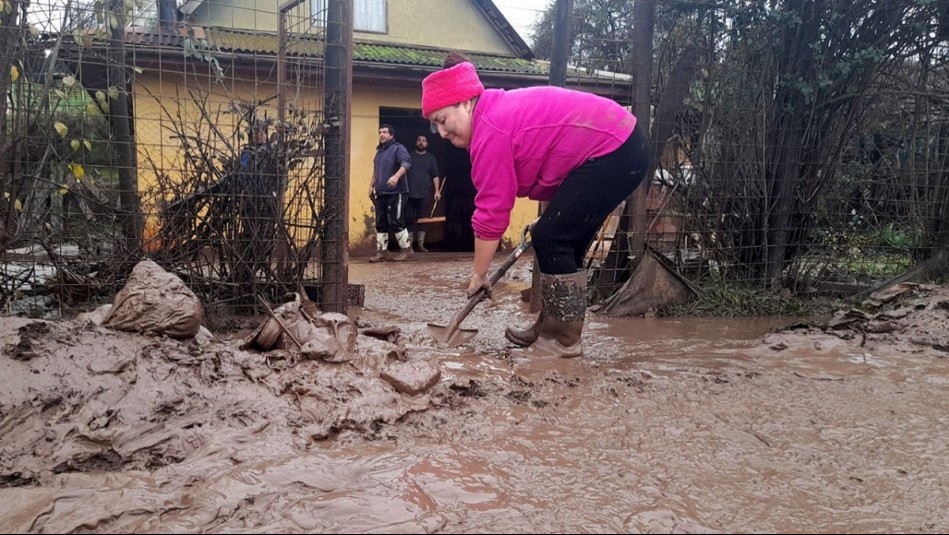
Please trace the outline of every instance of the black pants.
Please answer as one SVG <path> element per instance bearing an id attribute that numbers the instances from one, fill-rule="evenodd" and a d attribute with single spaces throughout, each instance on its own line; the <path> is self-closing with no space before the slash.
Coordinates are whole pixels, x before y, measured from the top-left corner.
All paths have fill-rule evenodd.
<path id="1" fill-rule="evenodd" d="M 405 223 L 405 206 L 408 195 L 407 193 L 378 195 L 374 201 L 375 213 L 375 224 L 376 232 L 381 233 L 391 232 L 396 233 L 400 232 L 406 228 Z"/>
<path id="2" fill-rule="evenodd" d="M 405 209 L 405 215 L 406 226 L 411 234 L 420 231 L 424 231 L 424 225 L 418 224 L 417 219 L 428 216 L 429 205 L 428 198 L 418 198 L 408 197 Z"/>
<path id="3" fill-rule="evenodd" d="M 612 153 L 589 160 L 569 174 L 556 192 L 532 232 L 531 238 L 541 273 L 554 275 L 576 273 L 582 265 L 585 254 L 597 231 L 607 217 L 642 181 L 648 169 L 647 139 L 638 124 L 630 137 L 624 144 Z"/>

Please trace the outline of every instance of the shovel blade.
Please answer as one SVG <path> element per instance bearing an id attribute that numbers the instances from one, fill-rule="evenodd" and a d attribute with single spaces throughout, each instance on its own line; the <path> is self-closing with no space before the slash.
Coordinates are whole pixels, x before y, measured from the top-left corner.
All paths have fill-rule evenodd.
<path id="1" fill-rule="evenodd" d="M 453 347 L 463 344 L 475 337 L 479 332 L 475 329 L 459 329 L 461 328 L 452 329 L 446 326 L 428 323 L 427 328 L 428 332 L 434 339 L 440 343 Z"/>

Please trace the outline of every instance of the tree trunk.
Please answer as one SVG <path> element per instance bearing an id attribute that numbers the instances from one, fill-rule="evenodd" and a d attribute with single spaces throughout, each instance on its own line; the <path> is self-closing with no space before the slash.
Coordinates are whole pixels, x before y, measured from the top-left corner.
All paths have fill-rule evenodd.
<path id="1" fill-rule="evenodd" d="M 802 178 L 806 121 L 808 106 L 801 88 L 795 87 L 795 80 L 807 85 L 814 75 L 814 59 L 812 46 L 817 40 L 820 26 L 817 22 L 824 2 L 809 0 L 789 0 L 787 7 L 788 11 L 799 15 L 800 22 L 785 29 L 778 58 L 777 72 L 782 74 L 776 93 L 771 130 L 768 141 L 769 153 L 768 160 L 770 169 L 765 192 L 767 230 L 765 243 L 761 244 L 765 261 L 763 275 L 772 287 L 779 284 L 788 258 L 789 232 L 792 215 L 797 211 L 795 207 L 798 186 Z"/>

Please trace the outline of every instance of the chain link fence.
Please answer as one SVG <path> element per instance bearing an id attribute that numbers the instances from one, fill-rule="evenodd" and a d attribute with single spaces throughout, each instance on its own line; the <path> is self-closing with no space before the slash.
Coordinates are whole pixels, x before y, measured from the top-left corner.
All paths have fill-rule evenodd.
<path id="1" fill-rule="evenodd" d="M 311 2 L 301 2 L 293 8 L 215 9 L 204 15 L 212 24 L 191 25 L 189 5 L 163 1 L 11 1 L 0 6 L 6 71 L 0 80 L 5 95 L 2 179 L 3 250 L 2 301 L 8 312 L 44 314 L 92 305 L 111 299 L 137 261 L 147 256 L 182 278 L 204 303 L 209 316 L 257 312 L 295 291 L 319 301 L 323 277 L 320 242 L 332 204 L 338 214 L 347 197 L 327 198 L 324 146 L 332 127 L 324 116 L 325 12 L 311 13 Z M 345 309 L 346 303 L 323 303 L 329 309 Z"/>
<path id="2" fill-rule="evenodd" d="M 603 86 L 627 83 L 626 101 L 649 127 L 654 173 L 652 181 L 639 189 L 640 205 L 632 198 L 604 227 L 588 256 L 597 284 L 594 298 L 601 303 L 615 300 L 635 277 L 634 267 L 645 257 L 657 260 L 661 272 L 681 280 L 694 296 L 723 285 L 748 287 L 778 295 L 801 297 L 856 295 L 888 282 L 924 275 L 945 277 L 949 224 L 949 13 L 944 7 L 897 0 L 883 6 L 873 2 L 828 2 L 817 4 L 789 0 L 768 8 L 756 3 L 727 2 L 713 5 L 692 2 L 572 0 L 569 21 L 568 74 L 565 86 L 579 85 L 580 76 L 600 73 Z M 556 25 L 554 3 L 540 14 L 532 37 L 538 57 L 556 60 L 555 37 L 566 28 Z"/>
<path id="3" fill-rule="evenodd" d="M 0 274 L 0 303 L 7 313 L 42 315 L 108 302 L 136 262 L 147 255 L 183 278 L 208 307 L 209 313 L 254 312 L 292 292 L 306 293 L 330 310 L 344 310 L 351 300 L 343 251 L 347 238 L 334 223 L 346 212 L 345 83 L 352 59 L 327 53 L 327 31 L 340 16 L 321 11 L 345 2 L 305 2 L 222 10 L 200 26 L 188 22 L 203 3 L 136 0 L 1 0 L 0 5 L 0 121 L 0 242 L 4 257 Z M 945 276 L 945 252 L 949 243 L 949 15 L 943 4 L 893 0 L 883 8 L 870 1 L 811 3 L 789 0 L 767 9 L 759 4 L 572 0 L 568 18 L 565 86 L 596 91 L 630 106 L 650 131 L 654 177 L 609 219 L 587 255 L 596 301 L 605 303 L 627 292 L 645 258 L 696 295 L 726 284 L 794 296 L 851 295 L 926 271 Z M 548 11 L 539 12 L 531 40 L 539 59 L 552 58 L 553 36 L 567 29 L 554 21 L 554 1 Z"/>

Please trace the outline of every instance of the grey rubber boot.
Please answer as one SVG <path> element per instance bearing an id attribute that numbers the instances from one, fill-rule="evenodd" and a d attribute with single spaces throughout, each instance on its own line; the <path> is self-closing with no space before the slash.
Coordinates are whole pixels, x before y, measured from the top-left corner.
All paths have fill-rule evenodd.
<path id="1" fill-rule="evenodd" d="M 531 348 L 540 355 L 564 358 L 572 358 L 582 356 L 582 333 L 587 305 L 587 272 L 582 271 L 571 274 L 542 276 L 542 308 L 537 337 Z"/>
<path id="2" fill-rule="evenodd" d="M 411 258 L 414 253 L 411 247 L 401 249 L 399 253 L 392 257 L 392 261 L 397 262 L 402 262 L 406 261 Z"/>
<path id="3" fill-rule="evenodd" d="M 418 251 L 423 252 L 428 252 L 424 245 L 425 238 L 426 232 L 424 231 L 418 231 L 417 236 Z"/>
<path id="4" fill-rule="evenodd" d="M 387 250 L 388 248 L 388 233 L 377 233 L 377 251 L 375 255 L 368 260 L 372 263 L 386 261 L 391 259 Z"/>
<path id="5" fill-rule="evenodd" d="M 408 230 L 404 229 L 396 234 L 396 238 L 400 247 L 400 252 L 392 258 L 393 261 L 400 262 L 406 261 L 414 254 L 411 243 L 411 238 Z"/>

